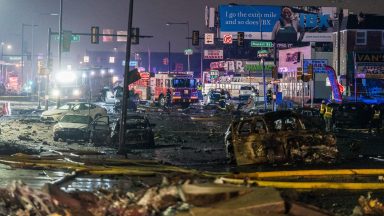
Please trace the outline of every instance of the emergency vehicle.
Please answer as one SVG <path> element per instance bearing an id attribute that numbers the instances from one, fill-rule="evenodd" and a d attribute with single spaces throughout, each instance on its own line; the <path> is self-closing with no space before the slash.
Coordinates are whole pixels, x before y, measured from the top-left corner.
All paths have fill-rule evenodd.
<path id="1" fill-rule="evenodd" d="M 160 72 L 151 78 L 151 93 L 153 97 L 153 100 L 158 102 L 160 106 L 164 106 L 166 104 L 166 100 L 167 90 L 169 89 L 171 93 L 171 103 L 176 104 L 189 105 L 190 103 L 194 103 L 198 102 L 198 98 L 197 83 L 196 79 L 193 78 L 193 73 L 189 72 Z"/>
<path id="2" fill-rule="evenodd" d="M 140 72 L 140 75 L 141 79 L 129 85 L 129 89 L 132 90 L 134 90 L 134 94 L 138 96 L 138 99 L 142 100 L 146 100 L 150 99 L 150 73 L 148 72 Z"/>

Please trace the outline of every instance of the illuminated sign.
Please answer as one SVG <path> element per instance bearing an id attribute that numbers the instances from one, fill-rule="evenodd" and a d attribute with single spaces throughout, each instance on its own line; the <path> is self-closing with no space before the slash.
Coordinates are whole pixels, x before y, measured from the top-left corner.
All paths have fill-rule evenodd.
<path id="1" fill-rule="evenodd" d="M 356 62 L 361 63 L 383 63 L 384 61 L 384 53 L 356 53 Z"/>
<path id="2" fill-rule="evenodd" d="M 342 100 L 340 84 L 337 79 L 336 73 L 332 67 L 327 65 L 326 67 L 325 65 L 325 69 L 327 72 L 328 76 L 331 86 L 334 100 L 337 102 L 342 102 Z"/>
<path id="3" fill-rule="evenodd" d="M 204 59 L 223 59 L 223 50 L 204 50 Z"/>
<path id="4" fill-rule="evenodd" d="M 311 57 L 311 49 L 310 45 L 305 47 L 293 48 L 283 50 L 279 50 L 279 54 L 278 71 L 279 73 L 292 72 L 296 72 L 298 67 L 302 67 L 301 66 L 303 62 L 303 59 L 310 59 Z"/>
<path id="5" fill-rule="evenodd" d="M 230 34 L 237 32 L 245 32 L 245 39 L 256 39 L 271 40 L 276 40 L 276 42 L 294 42 L 298 41 L 309 42 L 332 42 L 332 36 L 333 28 L 337 21 L 337 7 L 291 7 L 269 6 L 241 5 L 220 5 L 219 9 L 220 25 L 220 37 L 223 38 L 223 35 Z M 287 16 L 288 12 L 291 15 Z"/>
<path id="6" fill-rule="evenodd" d="M 103 42 L 112 42 L 113 40 L 113 36 L 103 36 L 102 39 Z M 103 29 L 103 34 L 109 34 L 111 35 L 115 32 L 111 29 Z"/>
<path id="7" fill-rule="evenodd" d="M 326 59 L 304 59 L 303 65 L 305 74 L 306 73 L 308 73 L 308 66 L 311 65 L 312 65 L 312 69 L 314 73 L 326 73 L 325 66 L 328 65 L 328 60 Z"/>

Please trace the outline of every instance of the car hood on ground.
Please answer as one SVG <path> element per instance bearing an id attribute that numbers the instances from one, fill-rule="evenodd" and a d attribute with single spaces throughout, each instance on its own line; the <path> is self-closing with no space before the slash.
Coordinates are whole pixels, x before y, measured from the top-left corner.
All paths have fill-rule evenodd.
<path id="1" fill-rule="evenodd" d="M 54 131 L 56 129 L 70 128 L 73 129 L 86 129 L 88 128 L 88 124 L 76 123 L 60 122 L 61 123 L 57 123 L 54 127 Z"/>

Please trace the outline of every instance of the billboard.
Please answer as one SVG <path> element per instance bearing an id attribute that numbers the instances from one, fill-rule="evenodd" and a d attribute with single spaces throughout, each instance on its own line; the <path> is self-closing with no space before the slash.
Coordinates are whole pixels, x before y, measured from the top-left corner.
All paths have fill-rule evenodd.
<path id="1" fill-rule="evenodd" d="M 356 69 L 355 77 L 357 78 L 374 79 L 384 79 L 384 53 L 374 53 L 376 52 L 368 53 L 361 53 L 357 52 L 355 55 Z"/>
<path id="2" fill-rule="evenodd" d="M 310 59 L 311 57 L 311 46 L 305 46 L 307 47 L 289 48 L 291 49 L 280 50 L 279 53 L 278 72 L 281 73 L 292 72 L 296 72 L 298 67 L 302 67 L 304 59 Z"/>
<path id="3" fill-rule="evenodd" d="M 261 6 L 219 5 L 220 29 L 220 38 L 224 35 L 231 34 L 236 38 L 237 32 L 245 32 L 245 39 L 255 39 L 272 40 L 278 42 L 289 42 L 291 43 L 300 41 L 305 42 L 332 42 L 332 34 L 337 10 L 336 7 L 293 7 L 271 6 Z"/>

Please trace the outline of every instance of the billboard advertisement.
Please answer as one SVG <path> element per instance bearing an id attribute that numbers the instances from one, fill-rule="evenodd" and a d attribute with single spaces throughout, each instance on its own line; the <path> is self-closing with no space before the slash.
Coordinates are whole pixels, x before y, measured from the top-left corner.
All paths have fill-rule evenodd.
<path id="1" fill-rule="evenodd" d="M 356 72 L 355 77 L 357 78 L 374 79 L 384 79 L 384 53 L 356 53 L 355 56 L 356 68 Z"/>
<path id="2" fill-rule="evenodd" d="M 279 51 L 279 55 L 278 72 L 281 73 L 292 72 L 296 72 L 298 67 L 302 67 L 304 59 L 310 59 L 311 57 L 311 46 L 308 46 L 304 47 L 293 48 L 282 50 Z"/>
<path id="3" fill-rule="evenodd" d="M 335 15 L 337 11 L 336 7 L 296 7 L 274 6 L 232 5 L 220 5 L 219 9 L 220 25 L 220 38 L 224 35 L 231 34 L 236 38 L 237 32 L 245 32 L 245 39 L 255 39 L 272 40 L 278 42 L 332 42 L 332 33 L 334 30 Z"/>

